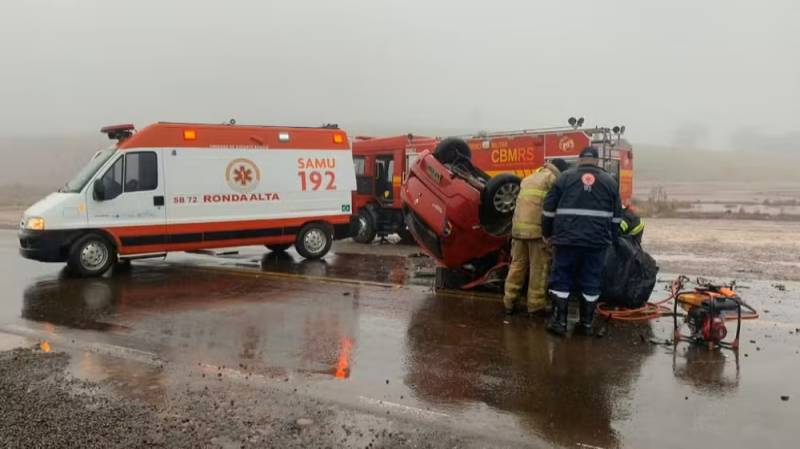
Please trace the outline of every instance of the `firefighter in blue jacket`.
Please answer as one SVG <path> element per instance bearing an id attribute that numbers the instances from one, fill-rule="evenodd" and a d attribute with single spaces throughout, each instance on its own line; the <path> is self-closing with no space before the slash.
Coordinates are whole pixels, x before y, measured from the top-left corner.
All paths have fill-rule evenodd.
<path id="1" fill-rule="evenodd" d="M 559 335 L 565 335 L 567 330 L 568 300 L 574 286 L 581 293 L 580 316 L 576 332 L 591 336 L 596 303 L 600 295 L 606 250 L 617 239 L 622 212 L 617 182 L 604 170 L 598 166 L 598 150 L 592 146 L 581 150 L 577 167 L 566 171 L 559 177 L 545 198 L 542 215 L 542 235 L 554 246 L 555 251 L 549 285 L 549 291 L 553 305 L 553 315 L 547 327 L 549 331 Z M 573 281 L 577 281 L 579 285 L 573 286 Z"/>

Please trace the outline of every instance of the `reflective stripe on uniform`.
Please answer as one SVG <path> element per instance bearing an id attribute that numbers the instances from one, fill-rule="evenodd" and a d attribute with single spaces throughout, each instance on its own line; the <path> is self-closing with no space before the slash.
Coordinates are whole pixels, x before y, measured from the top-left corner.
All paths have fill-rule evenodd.
<path id="1" fill-rule="evenodd" d="M 532 188 L 524 188 L 519 191 L 518 197 L 522 198 L 523 197 L 537 197 L 542 198 L 546 196 L 548 192 L 547 190 L 538 189 Z"/>
<path id="2" fill-rule="evenodd" d="M 639 224 L 630 231 L 630 235 L 636 235 L 640 233 L 644 230 L 645 224 L 644 220 L 641 220 Z"/>
<path id="3" fill-rule="evenodd" d="M 612 218 L 614 213 L 610 211 L 605 211 L 589 209 L 562 208 L 561 208 L 556 210 L 556 215 L 568 215 L 587 216 L 591 217 Z M 618 221 L 622 220 L 614 218 Z"/>
<path id="4" fill-rule="evenodd" d="M 542 211 L 542 215 L 549 218 L 553 218 L 556 216 L 556 212 Z"/>
<path id="5" fill-rule="evenodd" d="M 612 223 L 620 223 L 622 222 L 622 218 L 616 217 L 612 218 Z"/>
<path id="6" fill-rule="evenodd" d="M 514 229 L 525 230 L 531 230 L 542 227 L 538 224 L 525 223 L 517 222 L 513 222 L 513 227 Z"/>

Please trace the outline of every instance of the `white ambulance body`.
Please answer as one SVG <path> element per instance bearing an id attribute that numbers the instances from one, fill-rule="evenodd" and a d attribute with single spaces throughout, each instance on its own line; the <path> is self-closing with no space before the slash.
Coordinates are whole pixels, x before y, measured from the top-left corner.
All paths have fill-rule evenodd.
<path id="1" fill-rule="evenodd" d="M 83 275 L 102 275 L 116 260 L 162 255 L 168 252 L 263 244 L 274 250 L 283 250 L 294 244 L 298 252 L 306 258 L 319 258 L 327 253 L 335 236 L 348 236 L 351 213 L 351 193 L 355 188 L 355 175 L 349 142 L 345 133 L 335 127 L 307 128 L 166 123 L 157 123 L 134 133 L 132 124 L 108 127 L 102 130 L 120 142 L 115 147 L 98 152 L 84 169 L 61 189 L 26 209 L 20 227 L 20 252 L 24 257 L 47 262 L 67 262 L 72 270 Z"/>

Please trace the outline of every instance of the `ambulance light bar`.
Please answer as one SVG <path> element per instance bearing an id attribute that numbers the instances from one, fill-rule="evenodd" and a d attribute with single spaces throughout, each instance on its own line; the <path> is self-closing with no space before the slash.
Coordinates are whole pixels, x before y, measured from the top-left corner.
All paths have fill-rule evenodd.
<path id="1" fill-rule="evenodd" d="M 107 135 L 109 139 L 115 140 L 122 141 L 132 136 L 135 126 L 132 124 L 121 124 L 117 125 L 113 125 L 105 126 L 101 128 L 100 132 Z"/>

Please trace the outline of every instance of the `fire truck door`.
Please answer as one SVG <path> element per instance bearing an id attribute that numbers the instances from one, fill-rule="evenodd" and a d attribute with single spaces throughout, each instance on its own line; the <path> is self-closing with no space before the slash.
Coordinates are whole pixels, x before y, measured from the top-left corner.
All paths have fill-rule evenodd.
<path id="1" fill-rule="evenodd" d="M 378 199 L 382 203 L 392 203 L 394 198 L 393 185 L 392 181 L 394 172 L 394 157 L 390 155 L 386 156 L 380 156 L 376 157 L 375 168 L 375 193 Z"/>

